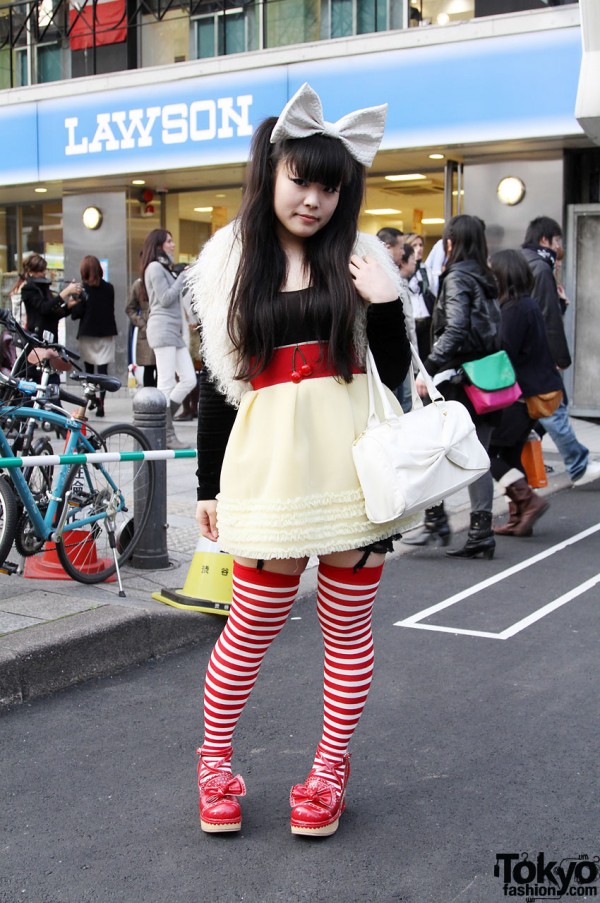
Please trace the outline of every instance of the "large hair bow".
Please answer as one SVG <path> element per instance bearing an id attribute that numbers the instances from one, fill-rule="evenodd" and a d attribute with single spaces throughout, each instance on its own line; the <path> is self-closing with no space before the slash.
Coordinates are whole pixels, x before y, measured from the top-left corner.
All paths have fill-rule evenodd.
<path id="1" fill-rule="evenodd" d="M 387 104 L 354 111 L 344 116 L 334 123 L 327 122 L 323 118 L 322 104 L 320 98 L 308 83 L 304 83 L 283 109 L 271 134 L 270 142 L 275 143 L 282 140 L 303 138 L 315 135 L 323 135 L 340 140 L 354 159 L 366 166 L 370 166 L 378 150 L 384 131 L 387 109 Z"/>

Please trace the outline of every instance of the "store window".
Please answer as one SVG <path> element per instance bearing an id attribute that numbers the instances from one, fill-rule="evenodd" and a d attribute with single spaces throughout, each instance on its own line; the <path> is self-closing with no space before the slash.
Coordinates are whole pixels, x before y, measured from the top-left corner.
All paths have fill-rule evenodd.
<path id="1" fill-rule="evenodd" d="M 329 0 L 330 32 L 330 37 L 334 38 L 347 36 L 355 34 L 364 34 L 387 30 L 394 27 L 402 27 L 401 15 L 397 13 L 403 4 L 395 2 L 390 3 L 389 0 Z M 391 17 L 396 19 L 395 25 L 391 23 Z"/>
<path id="2" fill-rule="evenodd" d="M 50 273 L 54 281 L 60 280 L 63 274 L 64 258 L 62 211 L 61 200 L 40 203 L 0 207 L 0 275 L 1 307 L 7 307 L 7 293 L 16 280 L 17 275 L 21 270 L 23 261 L 31 252 L 39 253 L 47 259 Z"/>
<path id="3" fill-rule="evenodd" d="M 256 20 L 257 9 L 255 2 L 241 2 L 233 0 L 222 2 L 209 2 L 201 3 L 199 9 L 201 13 L 194 20 L 196 31 L 196 58 L 208 58 L 216 56 L 233 54 L 258 49 L 258 32 Z"/>

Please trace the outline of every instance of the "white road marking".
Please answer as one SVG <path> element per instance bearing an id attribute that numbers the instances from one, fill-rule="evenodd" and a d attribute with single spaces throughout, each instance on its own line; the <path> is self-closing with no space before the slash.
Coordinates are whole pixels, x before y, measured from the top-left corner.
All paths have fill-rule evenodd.
<path id="1" fill-rule="evenodd" d="M 451 606 L 543 560 L 551 555 L 587 538 L 600 530 L 600 522 L 566 540 L 532 557 L 438 603 L 401 621 L 395 622 L 394 626 L 410 627 L 420 629 L 497 639 L 508 639 L 538 620 L 600 583 L 600 573 L 512 625 L 504 631 L 497 633 L 419 623 L 434 614 Z"/>

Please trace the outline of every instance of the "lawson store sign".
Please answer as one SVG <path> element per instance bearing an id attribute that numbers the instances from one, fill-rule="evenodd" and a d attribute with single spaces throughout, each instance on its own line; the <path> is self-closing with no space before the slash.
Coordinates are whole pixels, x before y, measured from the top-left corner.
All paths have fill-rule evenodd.
<path id="1" fill-rule="evenodd" d="M 259 121 L 280 111 L 288 99 L 305 80 L 321 95 L 326 117 L 333 121 L 353 109 L 386 102 L 390 105 L 382 149 L 564 136 L 582 133 L 574 114 L 581 55 L 581 39 L 578 27 L 558 30 L 391 51 L 186 79 L 171 82 L 0 107 L 0 129 L 11 138 L 2 153 L 5 184 L 238 163 L 247 159 L 251 136 Z M 539 72 L 561 72 L 550 90 L 539 90 Z M 407 103 L 397 85 L 413 85 L 419 102 Z"/>

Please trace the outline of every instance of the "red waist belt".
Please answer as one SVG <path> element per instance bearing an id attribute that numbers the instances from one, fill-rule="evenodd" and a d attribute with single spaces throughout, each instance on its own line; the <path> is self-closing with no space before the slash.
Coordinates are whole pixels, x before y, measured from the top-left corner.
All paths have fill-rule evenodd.
<path id="1" fill-rule="evenodd" d="M 297 345 L 292 345 L 276 348 L 268 367 L 251 380 L 252 389 L 256 390 L 287 382 L 299 383 L 304 380 L 339 375 L 328 365 L 327 358 L 328 343 L 311 342 Z M 365 373 L 364 369 L 354 365 L 351 373 Z"/>

